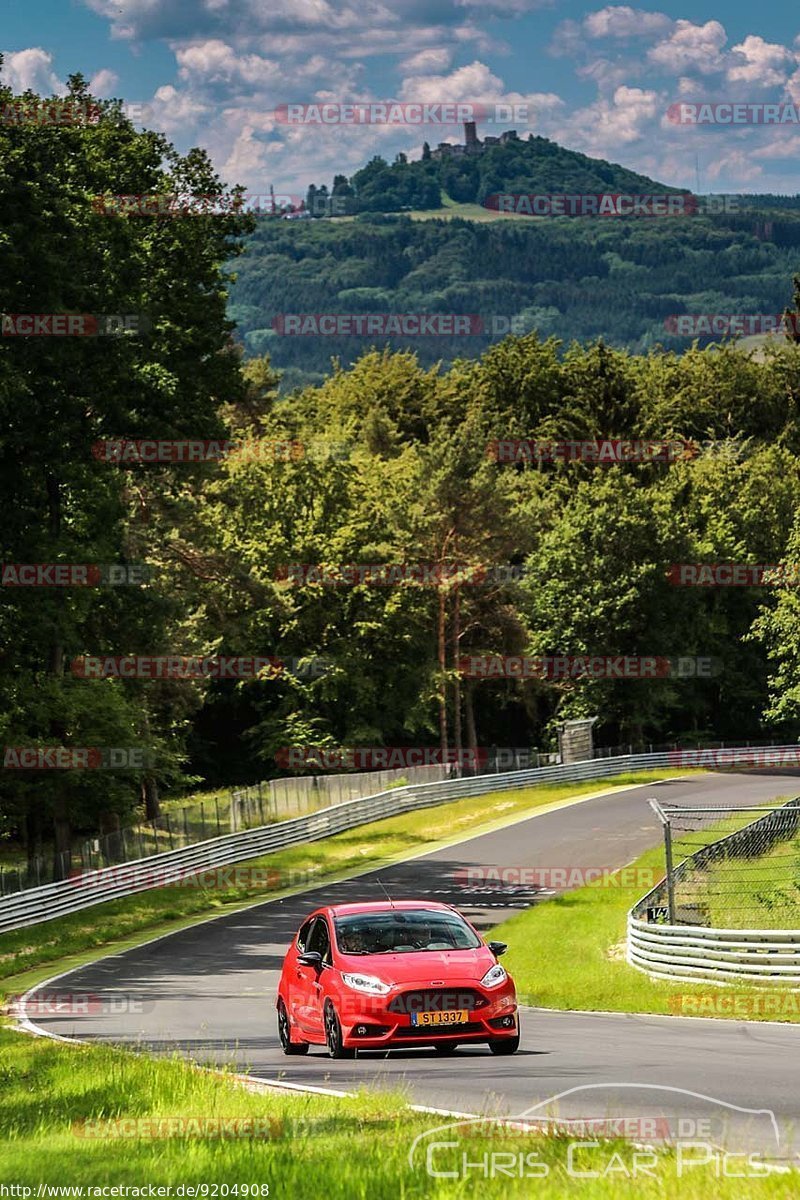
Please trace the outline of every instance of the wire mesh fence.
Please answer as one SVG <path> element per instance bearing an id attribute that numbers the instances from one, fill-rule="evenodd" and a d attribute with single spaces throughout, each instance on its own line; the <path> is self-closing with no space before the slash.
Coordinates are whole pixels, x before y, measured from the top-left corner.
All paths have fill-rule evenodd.
<path id="1" fill-rule="evenodd" d="M 781 929 L 800 928 L 800 798 L 788 802 L 777 800 L 770 804 L 736 808 L 663 806 L 651 801 L 661 820 L 664 832 L 665 880 L 647 899 L 648 920 L 725 929 Z"/>
<path id="2" fill-rule="evenodd" d="M 436 782 L 451 777 L 453 766 L 433 764 L 374 771 L 279 778 L 233 789 L 212 797 L 185 804 L 166 803 L 157 818 L 74 840 L 69 851 L 30 855 L 24 863 L 0 867 L 0 896 L 8 895 L 54 881 L 146 858 L 161 852 L 178 849 L 226 834 L 291 819 L 343 802 L 364 797 L 407 784 Z M 477 773 L 490 774 L 553 764 L 558 755 L 521 749 L 490 754 Z"/>
<path id="3" fill-rule="evenodd" d="M 703 739 L 695 747 L 689 747 L 676 741 L 657 743 L 645 743 L 641 740 L 593 749 L 595 758 L 612 757 L 637 753 L 676 752 L 676 765 L 681 765 L 678 755 L 690 756 L 693 752 L 710 751 L 739 751 L 743 749 L 764 750 L 778 746 L 783 747 L 784 743 L 766 739 L 729 742 Z M 709 759 L 708 765 L 719 765 L 725 762 L 722 754 L 719 763 L 714 763 L 714 759 Z"/>

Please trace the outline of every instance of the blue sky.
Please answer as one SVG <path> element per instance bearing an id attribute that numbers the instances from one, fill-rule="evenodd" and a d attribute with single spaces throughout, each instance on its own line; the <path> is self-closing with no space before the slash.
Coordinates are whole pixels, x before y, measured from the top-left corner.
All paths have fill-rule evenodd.
<path id="1" fill-rule="evenodd" d="M 257 192 L 299 193 L 311 182 L 329 182 L 336 171 L 351 174 L 377 152 L 390 159 L 400 150 L 417 157 L 422 141 L 460 140 L 460 130 L 398 126 L 288 126 L 275 120 L 278 104 L 400 99 L 412 102 L 513 103 L 529 105 L 530 123 L 518 131 L 541 133 L 572 149 L 622 163 L 666 183 L 695 188 L 698 165 L 701 190 L 717 192 L 799 192 L 800 124 L 706 127 L 673 125 L 665 113 L 674 102 L 800 103 L 800 19 L 789 6 L 656 3 L 649 7 L 529 0 L 1 0 L 0 46 L 6 57 L 3 79 L 16 88 L 59 94 L 69 73 L 80 71 L 92 80 L 97 94 L 148 105 L 147 125 L 164 130 L 182 151 L 199 144 L 207 148 L 224 179 Z"/>

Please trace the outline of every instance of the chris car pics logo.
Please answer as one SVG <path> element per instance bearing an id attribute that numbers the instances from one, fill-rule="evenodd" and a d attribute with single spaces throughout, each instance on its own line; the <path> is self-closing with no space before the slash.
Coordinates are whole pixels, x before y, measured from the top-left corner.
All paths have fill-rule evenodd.
<path id="1" fill-rule="evenodd" d="M 516 1115 L 501 1118 L 479 1117 L 443 1122 L 413 1138 L 407 1159 L 411 1170 L 437 1180 L 454 1180 L 473 1187 L 491 1180 L 568 1178 L 583 1181 L 651 1180 L 661 1177 L 663 1184 L 674 1179 L 763 1179 L 775 1170 L 774 1160 L 782 1155 L 781 1130 L 773 1110 L 748 1108 L 686 1089 L 650 1083 L 612 1082 L 580 1085 L 537 1102 Z M 728 1135 L 732 1124 L 747 1121 L 748 1139 L 746 1149 Z M 669 1143 L 672 1153 L 668 1156 L 659 1153 L 658 1143 Z"/>

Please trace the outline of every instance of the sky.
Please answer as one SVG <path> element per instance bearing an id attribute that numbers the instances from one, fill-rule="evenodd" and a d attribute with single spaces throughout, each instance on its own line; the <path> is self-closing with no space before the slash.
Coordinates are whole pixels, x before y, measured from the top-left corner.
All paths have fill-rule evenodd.
<path id="1" fill-rule="evenodd" d="M 435 104 L 516 105 L 525 119 L 478 127 L 479 136 L 514 125 L 520 135 L 542 134 L 573 150 L 620 163 L 664 183 L 707 193 L 800 192 L 800 11 L 792 5 L 754 7 L 745 2 L 594 6 L 572 0 L 0 0 L 0 47 L 5 57 L 2 80 L 18 91 L 29 87 L 46 96 L 63 94 L 67 75 L 80 71 L 91 81 L 95 95 L 148 106 L 142 124 L 165 131 L 181 152 L 203 145 L 227 185 L 241 184 L 254 193 L 302 194 L 310 182 L 330 184 L 335 173 L 351 175 L 377 153 L 391 161 L 399 151 L 418 158 L 422 142 L 463 141 L 459 126 L 399 124 L 290 124 L 281 119 L 280 105 L 388 101 Z M 675 104 L 781 105 L 781 123 L 701 124 L 671 120 L 667 110 Z"/>

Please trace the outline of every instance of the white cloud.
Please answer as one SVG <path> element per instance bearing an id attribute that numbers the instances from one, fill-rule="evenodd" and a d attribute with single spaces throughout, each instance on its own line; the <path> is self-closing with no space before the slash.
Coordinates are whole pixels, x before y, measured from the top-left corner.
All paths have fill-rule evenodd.
<path id="1" fill-rule="evenodd" d="M 588 48 L 587 43 L 605 39 L 621 41 L 631 41 L 643 38 L 652 38 L 666 33 L 674 24 L 671 18 L 661 12 L 648 12 L 625 5 L 610 6 L 586 15 L 581 22 L 570 19 L 561 22 L 554 33 L 549 51 L 557 56 L 577 57 Z"/>
<path id="2" fill-rule="evenodd" d="M 645 138 L 664 107 L 662 98 L 654 91 L 620 85 L 610 98 L 602 97 L 590 105 L 554 119 L 547 134 L 566 146 L 618 162 L 622 148 Z"/>
<path id="3" fill-rule="evenodd" d="M 721 179 L 737 179 L 741 185 L 753 185 L 764 176 L 763 169 L 753 161 L 753 155 L 749 149 L 733 147 L 725 150 L 705 163 L 703 169 L 704 186 L 715 187 Z"/>
<path id="4" fill-rule="evenodd" d="M 53 55 L 37 46 L 14 52 L 4 52 L 3 73 L 3 81 L 17 93 L 32 90 L 44 96 L 55 95 L 64 95 L 67 91 L 66 85 L 59 78 L 52 67 Z"/>
<path id="5" fill-rule="evenodd" d="M 177 49 L 176 54 L 181 79 L 199 83 L 205 86 L 215 84 L 261 87 L 268 87 L 281 78 L 282 73 L 278 62 L 253 54 L 237 54 L 232 47 L 220 40 L 214 39 Z"/>
<path id="6" fill-rule="evenodd" d="M 790 100 L 796 104 L 800 104 L 800 68 L 798 68 L 787 81 L 786 86 L 786 91 Z"/>
<path id="7" fill-rule="evenodd" d="M 180 91 L 171 85 L 164 85 L 156 90 L 153 99 L 147 104 L 148 114 L 145 123 L 148 127 L 161 130 L 173 138 L 194 129 L 201 120 L 206 121 L 213 111 L 208 105 L 202 103 L 187 93 Z"/>
<path id="8" fill-rule="evenodd" d="M 760 160 L 781 159 L 788 159 L 795 162 L 800 151 L 800 132 L 791 132 L 791 128 L 787 126 L 778 132 L 766 145 L 762 145 L 752 151 L 750 157 Z M 798 190 L 796 180 L 792 189 L 792 194 L 796 194 Z"/>
<path id="9" fill-rule="evenodd" d="M 738 61 L 727 70 L 727 78 L 733 82 L 740 81 L 760 87 L 771 87 L 783 85 L 786 81 L 790 70 L 797 62 L 796 56 L 784 46 L 767 42 L 757 35 L 750 35 L 745 38 L 743 43 L 733 47 L 731 53 Z"/>
<path id="10" fill-rule="evenodd" d="M 671 20 L 666 14 L 635 9 L 628 6 L 609 6 L 585 17 L 582 26 L 585 36 L 592 38 L 610 38 L 627 39 L 661 33 L 669 29 L 672 24 Z"/>
<path id="11" fill-rule="evenodd" d="M 576 67 L 576 74 L 578 78 L 595 82 L 600 92 L 611 93 L 618 87 L 641 75 L 641 64 L 631 64 L 625 61 L 614 61 L 600 56 L 584 66 Z"/>
<path id="12" fill-rule="evenodd" d="M 426 73 L 446 69 L 451 65 L 452 53 L 448 48 L 428 48 L 407 58 L 399 64 L 399 69 L 404 72 L 413 73 Z"/>
<path id="13" fill-rule="evenodd" d="M 448 74 L 410 76 L 403 80 L 397 99 L 431 104 L 469 102 L 490 107 L 495 105 L 526 106 L 528 121 L 514 119 L 498 122 L 504 126 L 515 125 L 521 137 L 539 127 L 544 117 L 563 108 L 564 101 L 553 93 L 523 93 L 506 90 L 502 80 L 494 74 L 485 63 L 475 61 Z M 418 140 L 438 141 L 443 140 L 434 127 L 425 127 Z M 447 134 L 461 140 L 460 127 Z M 485 127 L 479 134 L 494 131 Z"/>
<path id="14" fill-rule="evenodd" d="M 455 0 L 456 6 L 468 9 L 474 9 L 482 15 L 502 17 L 509 17 L 520 16 L 538 9 L 548 7 L 552 4 L 553 0 Z"/>
<path id="15" fill-rule="evenodd" d="M 647 58 L 650 63 L 672 73 L 695 70 L 702 74 L 710 74 L 723 70 L 724 60 L 721 51 L 727 40 L 726 30 L 718 21 L 712 20 L 702 26 L 682 19 L 677 21 L 671 34 L 648 51 Z"/>
<path id="16" fill-rule="evenodd" d="M 92 77 L 89 84 L 89 90 L 95 96 L 103 99 L 111 97 L 119 81 L 118 75 L 110 69 L 104 68 L 97 72 Z"/>

